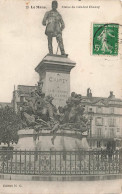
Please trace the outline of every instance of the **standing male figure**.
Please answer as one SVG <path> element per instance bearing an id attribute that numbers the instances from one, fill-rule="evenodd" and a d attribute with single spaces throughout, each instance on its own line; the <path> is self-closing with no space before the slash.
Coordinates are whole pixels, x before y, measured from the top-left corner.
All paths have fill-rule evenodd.
<path id="1" fill-rule="evenodd" d="M 57 10 L 58 5 L 57 1 L 52 1 L 52 10 L 45 13 L 45 15 L 42 22 L 43 25 L 46 26 L 45 34 L 47 35 L 48 39 L 48 45 L 49 53 L 52 54 L 53 54 L 52 39 L 54 37 L 56 37 L 57 42 L 61 52 L 61 55 L 65 55 L 64 47 L 63 42 L 62 35 L 62 31 L 65 27 L 65 25 L 61 15 L 60 14 Z"/>

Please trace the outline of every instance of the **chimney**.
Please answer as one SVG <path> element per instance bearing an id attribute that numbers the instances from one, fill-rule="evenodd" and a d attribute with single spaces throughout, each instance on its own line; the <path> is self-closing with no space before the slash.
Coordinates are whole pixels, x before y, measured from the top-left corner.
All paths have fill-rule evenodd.
<path id="1" fill-rule="evenodd" d="M 115 98 L 115 94 L 114 96 L 113 91 L 110 91 L 110 94 L 108 98 L 114 99 Z"/>
<path id="2" fill-rule="evenodd" d="M 90 88 L 88 88 L 87 91 L 87 97 L 90 98 L 92 97 L 92 93 Z"/>

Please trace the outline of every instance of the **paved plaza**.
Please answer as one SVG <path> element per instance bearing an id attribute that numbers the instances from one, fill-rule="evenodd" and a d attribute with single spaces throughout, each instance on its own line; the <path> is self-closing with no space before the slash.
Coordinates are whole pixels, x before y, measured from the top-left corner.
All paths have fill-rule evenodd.
<path id="1" fill-rule="evenodd" d="M 1 180 L 0 183 L 0 193 L 3 194 L 55 194 L 53 193 L 60 194 L 122 194 L 122 180 L 119 179 L 119 180 L 91 181 L 67 182 L 50 182 L 46 181 L 44 182 L 36 181 L 38 182 L 33 181 L 29 182 L 25 181 L 17 181 L 11 180 L 9 181 L 5 180 Z"/>

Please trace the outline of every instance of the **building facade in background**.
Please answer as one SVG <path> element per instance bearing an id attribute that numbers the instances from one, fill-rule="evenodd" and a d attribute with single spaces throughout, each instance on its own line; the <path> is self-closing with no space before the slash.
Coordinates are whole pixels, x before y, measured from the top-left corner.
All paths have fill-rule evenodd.
<path id="1" fill-rule="evenodd" d="M 105 148 L 109 146 L 114 148 L 117 147 L 121 147 L 122 143 L 122 99 L 120 99 L 116 98 L 112 91 L 108 97 L 93 97 L 90 88 L 87 89 L 87 94 L 86 96 L 82 96 L 82 100 L 81 102 L 85 107 L 85 114 L 90 120 L 89 130 L 88 139 L 90 147 L 95 148 Z M 17 111 L 20 105 L 25 101 L 26 101 L 26 97 L 31 95 L 31 93 L 35 91 L 37 86 L 32 86 L 18 85 L 16 90 L 13 91 L 13 96 L 12 103 L 16 111 Z"/>
<path id="2" fill-rule="evenodd" d="M 13 106 L 15 111 L 17 112 L 19 108 L 21 106 L 21 102 L 22 103 L 26 101 L 26 97 L 30 97 L 33 91 L 34 92 L 35 91 L 37 86 L 32 86 L 22 85 L 18 85 L 16 90 L 15 87 L 13 93 L 12 104 Z"/>
<path id="3" fill-rule="evenodd" d="M 12 103 L 6 102 L 0 102 L 0 108 L 3 108 L 7 106 L 12 107 Z"/>
<path id="4" fill-rule="evenodd" d="M 117 147 L 121 147 L 122 143 L 122 100 L 115 97 L 115 96 L 112 91 L 108 97 L 109 98 L 97 97 L 93 97 L 90 89 L 88 89 L 87 92 L 87 96 L 82 97 L 82 104 L 86 105 L 85 106 L 85 112 L 89 118 L 91 124 L 89 128 L 89 137 L 88 135 L 89 144 L 92 146 L 90 147 L 104 148 L 109 146 L 114 148 Z"/>

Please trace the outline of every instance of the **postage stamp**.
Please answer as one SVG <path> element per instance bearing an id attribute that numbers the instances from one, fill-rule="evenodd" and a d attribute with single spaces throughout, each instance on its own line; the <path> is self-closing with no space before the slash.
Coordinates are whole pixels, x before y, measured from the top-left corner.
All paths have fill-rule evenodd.
<path id="1" fill-rule="evenodd" d="M 95 24 L 94 22 L 93 27 L 93 37 L 92 50 L 92 54 L 95 55 L 106 55 L 117 56 L 118 54 L 118 39 L 119 29 L 119 25 L 117 24 L 112 23 L 104 24 Z"/>

